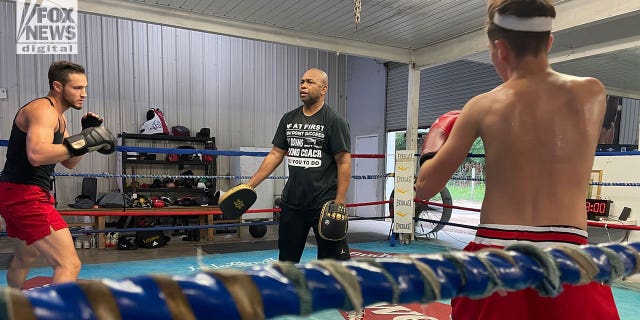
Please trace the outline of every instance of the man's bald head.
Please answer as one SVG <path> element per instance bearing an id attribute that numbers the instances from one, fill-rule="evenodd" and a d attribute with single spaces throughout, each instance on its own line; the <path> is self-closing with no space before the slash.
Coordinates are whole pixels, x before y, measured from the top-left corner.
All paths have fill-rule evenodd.
<path id="1" fill-rule="evenodd" d="M 320 83 L 326 86 L 328 86 L 328 76 L 323 70 L 316 68 L 311 68 L 307 70 L 303 76 L 303 78 L 307 77 L 307 76 L 315 79 L 320 81 Z"/>
<path id="2" fill-rule="evenodd" d="M 324 98 L 328 88 L 328 76 L 323 70 L 315 68 L 311 68 L 304 73 L 300 80 L 300 90 L 299 88 L 300 97 L 305 106 L 311 107 L 324 104 Z"/>

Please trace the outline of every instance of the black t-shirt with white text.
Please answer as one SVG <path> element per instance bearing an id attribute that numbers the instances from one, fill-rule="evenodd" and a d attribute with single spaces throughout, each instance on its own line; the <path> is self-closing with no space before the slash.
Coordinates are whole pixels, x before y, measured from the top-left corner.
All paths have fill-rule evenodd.
<path id="1" fill-rule="evenodd" d="M 272 142 L 275 147 L 287 150 L 287 163 L 289 170 L 289 177 L 282 194 L 282 204 L 288 208 L 301 210 L 318 209 L 327 201 L 335 199 L 337 187 L 337 165 L 334 159 L 334 155 L 343 151 L 350 152 L 351 147 L 349 126 L 346 121 L 326 104 L 320 110 L 313 115 L 309 116 L 304 115 L 302 106 L 283 115 Z"/>

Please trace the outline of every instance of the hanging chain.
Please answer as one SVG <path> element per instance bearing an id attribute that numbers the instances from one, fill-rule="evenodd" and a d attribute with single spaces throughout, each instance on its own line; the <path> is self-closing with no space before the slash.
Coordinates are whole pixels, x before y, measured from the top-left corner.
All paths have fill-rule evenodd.
<path id="1" fill-rule="evenodd" d="M 354 19 L 356 31 L 360 21 L 361 9 L 362 1 L 360 0 L 354 0 Z"/>

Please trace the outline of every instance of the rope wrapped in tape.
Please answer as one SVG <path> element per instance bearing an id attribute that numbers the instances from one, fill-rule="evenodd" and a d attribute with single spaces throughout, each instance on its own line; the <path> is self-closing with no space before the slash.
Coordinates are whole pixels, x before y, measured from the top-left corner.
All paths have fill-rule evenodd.
<path id="1" fill-rule="evenodd" d="M 232 270 L 204 272 L 186 276 L 151 275 L 128 278 L 116 281 L 107 279 L 60 284 L 24 291 L 5 288 L 0 296 L 0 319 L 203 319 L 262 319 L 285 315 L 304 315 L 327 309 L 361 310 L 363 306 L 384 302 L 397 303 L 427 302 L 459 296 L 482 297 L 498 291 L 515 291 L 530 287 L 536 289 L 543 296 L 554 296 L 561 293 L 563 284 L 583 284 L 593 281 L 609 282 L 640 272 L 640 242 L 630 243 L 575 247 L 560 246 L 544 249 L 525 243 L 508 247 L 504 250 L 489 249 L 472 253 L 466 252 L 402 256 L 341 262 L 331 261 L 317 261 L 297 265 L 281 262 L 265 266 L 255 266 L 244 271 Z"/>
<path id="2" fill-rule="evenodd" d="M 201 179 L 205 178 L 208 179 L 229 179 L 248 180 L 252 178 L 252 176 L 222 175 L 177 175 L 155 174 L 121 174 L 99 173 L 84 173 L 74 172 L 70 173 L 60 172 L 56 172 L 53 176 L 60 177 L 83 177 L 106 178 L 116 178 L 139 179 L 149 178 L 154 179 L 161 179 L 165 178 L 176 179 L 184 178 Z M 389 177 L 389 174 L 382 174 L 378 175 L 352 175 L 351 178 L 357 180 L 367 180 L 384 179 Z M 272 179 L 285 180 L 289 178 L 288 176 L 279 176 L 273 175 L 266 178 L 267 179 Z"/>

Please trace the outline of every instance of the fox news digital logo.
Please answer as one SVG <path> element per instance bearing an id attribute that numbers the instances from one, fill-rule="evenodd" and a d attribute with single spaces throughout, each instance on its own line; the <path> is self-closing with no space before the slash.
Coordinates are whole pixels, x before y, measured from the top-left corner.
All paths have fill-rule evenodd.
<path id="1" fill-rule="evenodd" d="M 78 36 L 77 21 L 77 0 L 16 0 L 16 24 L 17 54 L 77 54 L 77 40 Z"/>

